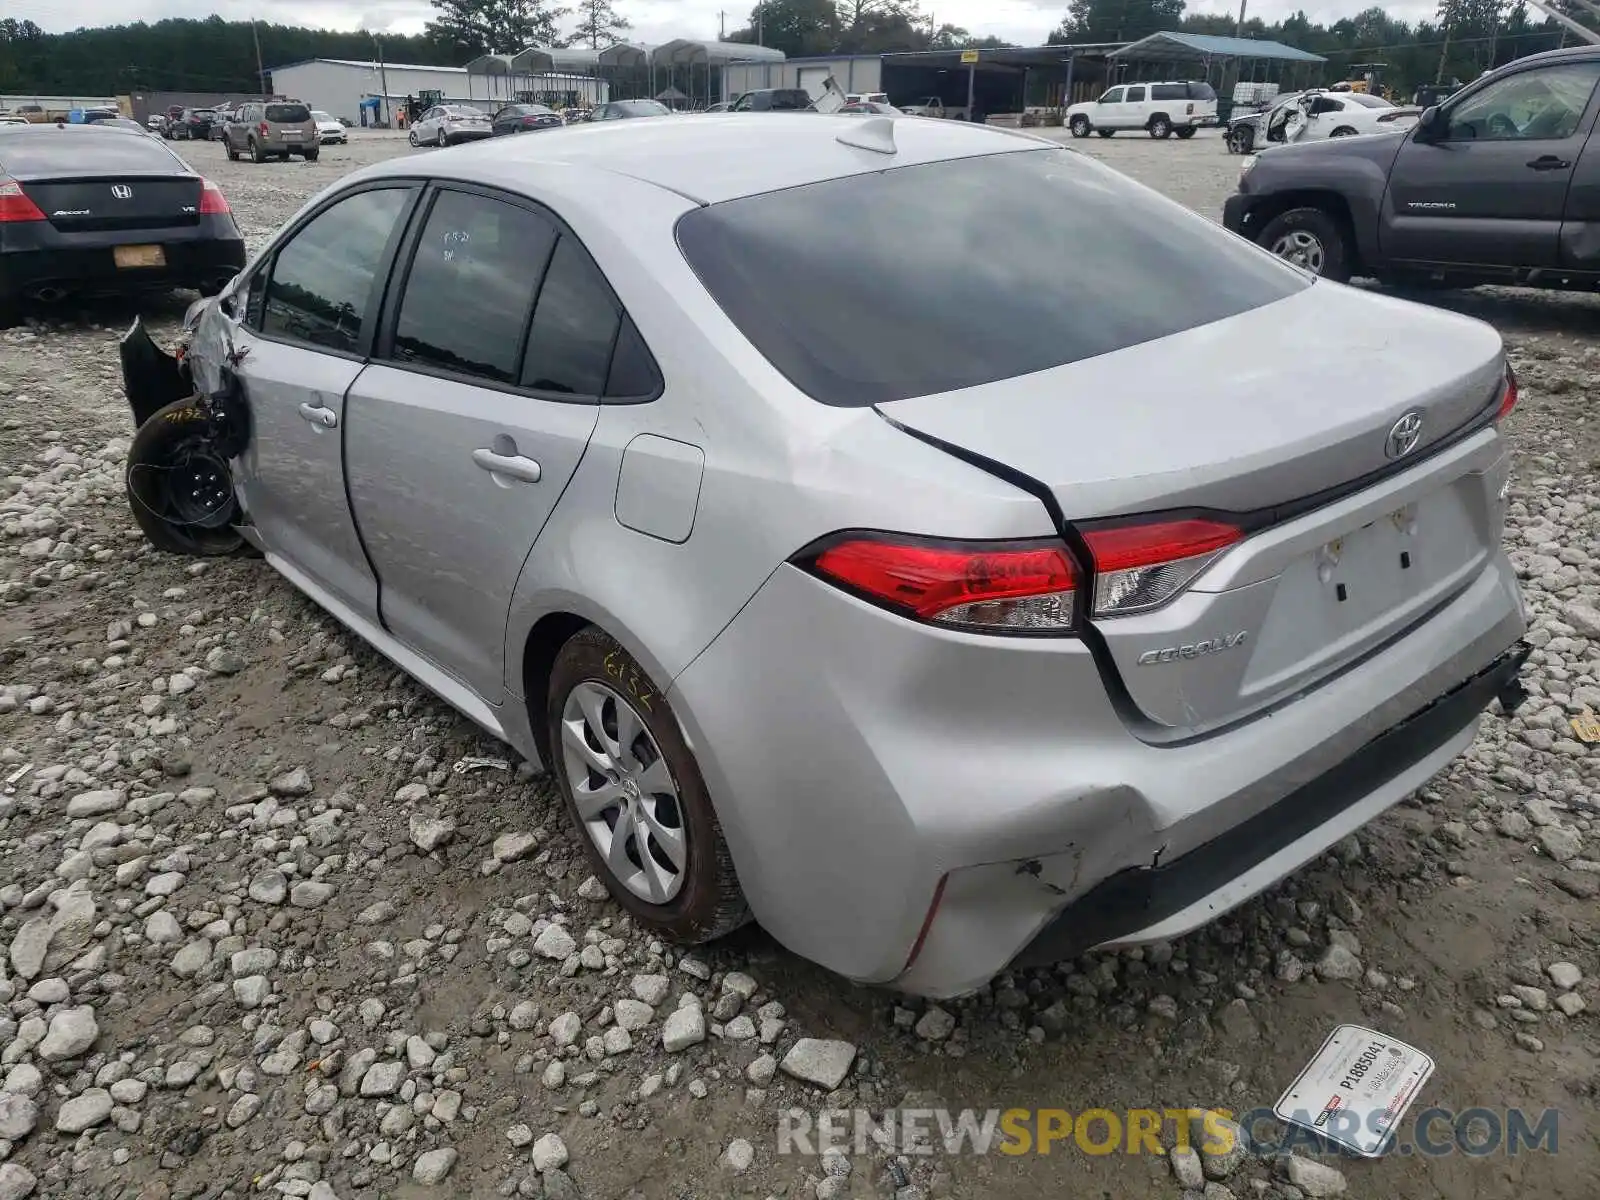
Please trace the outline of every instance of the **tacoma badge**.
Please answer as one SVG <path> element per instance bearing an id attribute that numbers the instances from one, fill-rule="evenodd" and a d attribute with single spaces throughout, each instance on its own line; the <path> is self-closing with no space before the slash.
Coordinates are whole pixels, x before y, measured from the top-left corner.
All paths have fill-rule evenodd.
<path id="1" fill-rule="evenodd" d="M 1247 631 L 1239 631 L 1231 635 L 1155 650 L 1146 651 L 1137 657 L 1137 666 L 1161 664 L 1207 656 L 1236 648 L 1244 643 L 1247 637 Z"/>

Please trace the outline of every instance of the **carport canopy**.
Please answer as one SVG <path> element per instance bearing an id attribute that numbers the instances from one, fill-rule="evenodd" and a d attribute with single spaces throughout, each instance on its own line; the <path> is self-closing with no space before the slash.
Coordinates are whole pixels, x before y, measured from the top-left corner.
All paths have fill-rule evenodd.
<path id="1" fill-rule="evenodd" d="M 649 60 L 649 52 L 645 47 L 624 43 L 617 43 L 599 52 L 597 61 L 600 67 L 640 68 L 646 66 Z"/>
<path id="2" fill-rule="evenodd" d="M 469 75 L 506 75 L 511 73 L 512 56 L 497 54 L 487 54 L 469 61 L 465 69 Z"/>
<path id="3" fill-rule="evenodd" d="M 1245 59 L 1303 63 L 1326 63 L 1325 57 L 1274 41 L 1176 32 L 1159 32 L 1107 52 L 1106 58 L 1145 62 L 1192 62 L 1198 60 Z"/>
<path id="4" fill-rule="evenodd" d="M 691 65 L 709 66 L 740 62 L 779 62 L 787 60 L 785 53 L 778 49 L 751 44 L 677 39 L 656 47 L 650 54 L 653 65 L 669 67 Z"/>

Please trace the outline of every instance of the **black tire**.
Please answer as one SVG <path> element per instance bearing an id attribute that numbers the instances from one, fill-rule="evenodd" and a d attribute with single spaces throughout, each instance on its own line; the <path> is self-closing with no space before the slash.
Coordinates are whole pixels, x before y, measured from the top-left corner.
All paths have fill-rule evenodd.
<path id="1" fill-rule="evenodd" d="M 1289 210 L 1268 222 L 1257 239 L 1258 243 L 1277 255 L 1297 264 L 1319 276 L 1337 282 L 1347 282 L 1352 273 L 1350 240 L 1343 223 L 1322 208 L 1304 207 Z M 1312 245 L 1316 246 L 1314 264 Z"/>
<path id="2" fill-rule="evenodd" d="M 420 146 L 420 142 L 415 130 L 411 130 L 408 136 L 408 140 L 411 147 L 416 148 Z"/>
<path id="3" fill-rule="evenodd" d="M 1102 138 L 1108 139 L 1114 136 L 1116 130 L 1104 129 L 1096 129 L 1094 132 Z"/>
<path id="4" fill-rule="evenodd" d="M 1254 132 L 1249 126 L 1241 126 L 1234 129 L 1229 130 L 1226 136 L 1227 146 L 1230 152 L 1242 155 L 1248 154 L 1253 150 Z"/>
<path id="5" fill-rule="evenodd" d="M 612 637 L 590 626 L 574 635 L 558 652 L 549 679 L 546 723 L 551 771 L 557 779 L 576 836 L 596 877 L 605 883 L 614 899 L 649 931 L 682 944 L 699 944 L 724 936 L 751 920 L 722 831 L 699 769 L 666 700 L 635 661 Z M 578 812 L 563 750 L 563 709 L 574 689 L 582 684 L 599 684 L 615 697 L 628 696 L 630 707 L 653 739 L 679 793 L 675 811 L 686 846 L 681 888 L 671 900 L 657 905 L 633 893 L 611 872 Z"/>
<path id="6" fill-rule="evenodd" d="M 265 162 L 265 156 L 257 139 L 252 136 L 249 140 L 248 146 L 251 159 L 252 162 L 259 165 Z"/>
<path id="7" fill-rule="evenodd" d="M 194 557 L 219 557 L 247 552 L 248 543 L 233 527 L 240 515 L 226 464 L 208 447 L 206 415 L 192 397 L 158 409 L 138 430 L 129 449 L 125 485 L 134 519 L 151 544 L 164 552 Z M 196 499 L 191 493 L 197 488 L 207 493 Z M 226 502 L 220 501 L 221 488 L 226 487 Z"/>
<path id="8" fill-rule="evenodd" d="M 1173 129 L 1170 119 L 1164 115 L 1158 114 L 1151 119 L 1147 127 L 1150 137 L 1159 140 L 1165 140 L 1171 136 Z"/>
<path id="9" fill-rule="evenodd" d="M 1333 130 L 1329 135 L 1332 138 L 1352 136 L 1356 136 L 1358 131 L 1350 127 L 1340 127 Z"/>
<path id="10" fill-rule="evenodd" d="M 229 161 L 238 161 L 240 157 L 239 153 L 234 147 L 230 140 L 224 137 L 223 141 L 226 155 Z"/>
<path id="11" fill-rule="evenodd" d="M 450 145 L 450 139 L 445 129 L 441 127 L 438 133 L 436 145 L 440 148 L 448 148 Z"/>
<path id="12" fill-rule="evenodd" d="M 1193 138 L 1199 130 L 1194 126 L 1184 126 L 1186 127 L 1175 128 L 1173 132 L 1180 140 L 1188 140 Z"/>
<path id="13" fill-rule="evenodd" d="M 319 148 L 303 150 L 302 156 L 306 162 L 314 162 L 318 160 L 320 152 Z"/>
<path id="14" fill-rule="evenodd" d="M 1071 135 L 1076 138 L 1088 137 L 1092 130 L 1092 125 L 1086 115 L 1079 114 L 1072 117 L 1069 126 Z"/>

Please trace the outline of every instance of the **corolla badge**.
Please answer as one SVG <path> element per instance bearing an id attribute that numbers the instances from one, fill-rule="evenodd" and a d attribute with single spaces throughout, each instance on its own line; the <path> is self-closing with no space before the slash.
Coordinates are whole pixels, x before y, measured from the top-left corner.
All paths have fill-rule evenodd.
<path id="1" fill-rule="evenodd" d="M 1248 631 L 1240 631 L 1231 634 L 1181 645 L 1146 651 L 1140 654 L 1136 661 L 1139 666 L 1162 664 L 1208 656 L 1233 649 L 1243 645 L 1247 638 Z"/>
<path id="2" fill-rule="evenodd" d="M 1422 413 L 1412 409 L 1400 417 L 1391 428 L 1386 438 L 1384 450 L 1386 457 L 1393 461 L 1404 457 L 1416 449 L 1421 440 L 1423 423 Z"/>

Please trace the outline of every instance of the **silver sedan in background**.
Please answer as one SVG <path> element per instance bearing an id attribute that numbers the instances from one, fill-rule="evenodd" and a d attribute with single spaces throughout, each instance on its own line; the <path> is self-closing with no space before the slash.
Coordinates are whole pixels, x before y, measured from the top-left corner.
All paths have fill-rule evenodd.
<path id="1" fill-rule="evenodd" d="M 1517 399 L 1499 335 L 1479 321 L 1314 279 L 1088 157 L 1035 137 L 962 122 L 823 115 L 794 121 L 741 115 L 615 121 L 579 135 L 523 138 L 364 168 L 307 206 L 218 298 L 190 312 L 189 380 L 145 338 L 124 341 L 125 385 L 138 425 L 127 474 L 135 518 L 155 545 L 183 554 L 263 551 L 266 563 L 470 719 L 549 771 L 590 868 L 643 930 L 687 944 L 714 939 L 753 917 L 787 947 L 853 979 L 938 997 L 976 990 L 1006 967 L 1179 936 L 1247 901 L 1412 793 L 1468 746 L 1488 704 L 1516 708 L 1526 616 L 1501 542 L 1510 478 L 1501 424 Z"/>
<path id="2" fill-rule="evenodd" d="M 481 110 L 467 105 L 440 105 L 428 110 L 419 118 L 410 131 L 409 140 L 412 146 L 429 145 L 445 147 L 466 141 L 492 137 L 493 129 L 489 116 Z"/>

